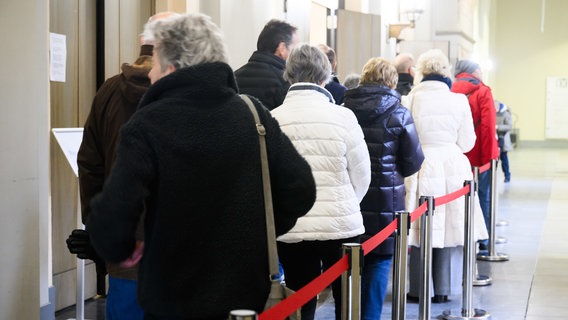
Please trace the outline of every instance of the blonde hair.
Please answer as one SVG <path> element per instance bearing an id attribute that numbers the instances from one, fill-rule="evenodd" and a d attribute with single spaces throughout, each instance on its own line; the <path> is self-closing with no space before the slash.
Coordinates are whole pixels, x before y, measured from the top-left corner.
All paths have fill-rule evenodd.
<path id="1" fill-rule="evenodd" d="M 375 57 L 377 58 L 372 58 L 365 64 L 363 68 L 361 77 L 360 84 L 377 84 L 381 85 L 386 86 L 392 89 L 396 88 L 398 80 L 398 74 L 393 64 L 389 61 L 385 59 Z"/>
<path id="2" fill-rule="evenodd" d="M 447 57 L 441 50 L 437 49 L 430 49 L 419 56 L 416 66 L 417 66 L 417 71 L 422 75 L 429 75 L 433 74 L 440 75 L 446 77 L 451 77 L 451 67 Z"/>

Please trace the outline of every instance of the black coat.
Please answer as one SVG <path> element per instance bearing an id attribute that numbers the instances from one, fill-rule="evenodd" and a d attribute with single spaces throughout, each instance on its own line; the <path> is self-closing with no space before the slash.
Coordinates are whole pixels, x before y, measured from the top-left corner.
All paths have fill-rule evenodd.
<path id="1" fill-rule="evenodd" d="M 405 210 L 405 195 L 404 178 L 417 172 L 420 168 L 424 158 L 413 119 L 409 110 L 400 104 L 400 95 L 395 91 L 383 86 L 375 85 L 361 85 L 357 87 L 346 91 L 344 100 L 345 106 L 354 112 L 363 130 L 371 159 L 371 166 L 372 176 L 369 190 L 360 204 L 365 227 L 365 233 L 362 239 L 364 241 L 373 236 L 392 222 L 394 212 Z M 392 235 L 371 253 L 381 255 L 392 255 L 394 250 L 394 235 Z"/>
<path id="2" fill-rule="evenodd" d="M 398 76 L 399 76 L 397 84 L 396 91 L 402 96 L 408 95 L 408 94 L 411 90 L 413 86 L 414 79 L 410 74 L 406 73 L 399 73 Z"/>
<path id="3" fill-rule="evenodd" d="M 272 54 L 259 51 L 255 51 L 250 58 L 247 64 L 235 71 L 235 75 L 238 86 L 240 92 L 246 94 L 253 96 L 259 99 L 265 107 L 271 110 L 281 105 L 290 86 L 288 82 L 284 80 L 283 75 L 285 67 L 285 61 L 278 57 Z"/>
<path id="4" fill-rule="evenodd" d="M 132 253 L 135 245 L 134 228 L 146 207 L 144 254 L 140 263 L 138 299 L 144 311 L 157 316 L 209 319 L 225 319 L 231 309 L 244 309 L 262 311 L 269 289 L 267 246 L 258 135 L 252 114 L 245 103 L 237 94 L 232 69 L 225 63 L 208 63 L 178 70 L 154 83 L 143 97 L 138 110 L 123 127 L 115 164 L 101 194 L 93 200 L 87 228 L 96 249 L 107 261 L 121 262 Z M 297 152 L 268 110 L 253 99 L 266 132 L 272 187 L 276 231 L 279 236 L 292 228 L 298 218 L 308 212 L 315 200 L 315 185 L 309 165 Z"/>

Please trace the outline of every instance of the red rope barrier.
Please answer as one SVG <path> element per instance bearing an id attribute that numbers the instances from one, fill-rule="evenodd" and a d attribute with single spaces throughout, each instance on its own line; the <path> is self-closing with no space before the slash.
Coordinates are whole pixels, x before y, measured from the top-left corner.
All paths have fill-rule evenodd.
<path id="1" fill-rule="evenodd" d="M 362 248 L 365 256 L 385 240 L 394 232 L 396 231 L 398 219 L 394 219 L 388 226 L 383 229 L 378 233 L 366 241 L 362 244 Z"/>
<path id="2" fill-rule="evenodd" d="M 292 295 L 268 310 L 267 310 L 259 315 L 259 320 L 279 320 L 284 319 L 295 311 L 300 308 L 320 292 L 321 292 L 327 287 L 344 272 L 348 269 L 348 256 L 343 256 L 340 260 L 315 279 Z"/>
<path id="3" fill-rule="evenodd" d="M 410 214 L 411 219 L 411 223 L 415 221 L 422 215 L 427 211 L 427 202 L 425 202 L 421 205 Z"/>
<path id="4" fill-rule="evenodd" d="M 445 204 L 457 199 L 462 196 L 470 192 L 470 185 L 468 185 L 452 193 L 442 196 L 435 198 L 435 204 L 436 206 Z"/>
<path id="5" fill-rule="evenodd" d="M 491 162 L 488 163 L 480 167 L 479 168 L 479 173 L 482 173 L 490 169 L 491 167 Z"/>
<path id="6" fill-rule="evenodd" d="M 348 257 L 344 256 L 330 268 L 292 295 L 270 309 L 265 311 L 259 315 L 259 320 L 277 320 L 284 319 L 301 307 L 330 285 L 336 279 L 344 272 L 348 269 Z M 383 242 L 391 234 L 396 231 L 397 225 L 397 218 L 393 222 L 362 244 L 362 248 L 365 255 Z M 471 190 L 469 185 L 451 193 L 434 199 L 436 205 L 442 205 L 452 201 L 466 194 Z M 426 201 L 410 214 L 412 223 L 428 210 Z M 479 168 L 481 173 L 491 167 L 491 162 Z"/>

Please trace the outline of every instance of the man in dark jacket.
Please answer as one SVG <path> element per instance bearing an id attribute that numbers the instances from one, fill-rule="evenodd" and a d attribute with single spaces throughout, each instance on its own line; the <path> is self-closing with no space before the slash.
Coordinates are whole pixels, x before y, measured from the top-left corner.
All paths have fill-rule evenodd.
<path id="1" fill-rule="evenodd" d="M 203 14 L 186 14 L 178 18 L 159 21 L 153 28 L 155 42 L 152 71 L 148 74 L 152 84 L 140 102 L 138 110 L 122 128 L 115 164 L 101 194 L 94 198 L 86 226 L 96 251 L 108 261 L 130 265 L 140 261 L 138 299 L 147 319 L 226 319 L 231 310 L 248 309 L 262 312 L 270 287 L 265 217 L 258 132 L 251 112 L 239 94 L 219 29 Z M 256 99 L 252 99 L 265 129 L 272 190 L 276 234 L 280 235 L 292 228 L 298 218 L 308 212 L 315 200 L 315 184 L 309 165 L 298 153 L 270 113 Z M 136 242 L 135 231 L 139 220 L 144 218 L 145 242 Z"/>
<path id="2" fill-rule="evenodd" d="M 290 85 L 288 82 L 283 79 L 283 74 L 286 60 L 290 52 L 299 42 L 299 38 L 297 34 L 297 28 L 284 21 L 273 19 L 265 25 L 258 38 L 257 45 L 257 49 L 252 55 L 247 63 L 234 72 L 240 93 L 251 95 L 257 98 L 262 102 L 264 106 L 271 110 L 282 104 Z"/>
<path id="3" fill-rule="evenodd" d="M 103 184 L 108 177 L 116 155 L 116 148 L 119 138 L 119 130 L 135 111 L 140 99 L 150 85 L 148 74 L 152 66 L 153 37 L 149 32 L 151 25 L 157 21 L 176 14 L 169 12 L 161 12 L 149 18 L 141 37 L 141 48 L 139 58 L 132 64 L 124 63 L 121 67 L 121 73 L 106 80 L 99 89 L 93 101 L 91 109 L 85 124 L 82 142 L 77 157 L 81 205 L 82 220 L 84 224 L 91 212 L 90 200 L 97 194 L 102 191 Z M 109 285 L 106 303 L 106 319 L 143 319 L 143 312 L 136 300 L 137 282 L 137 270 L 135 266 L 128 268 L 121 267 L 115 264 L 107 264 L 106 268 L 109 274 Z M 71 253 L 77 253 L 79 258 L 93 259 L 97 264 L 98 274 L 105 264 L 91 247 L 88 233 L 84 230 L 78 229 L 73 231 L 67 242 Z M 141 229 L 138 237 L 143 238 Z"/>
<path id="4" fill-rule="evenodd" d="M 360 204 L 365 230 L 361 240 L 366 241 L 393 222 L 394 212 L 405 210 L 405 191 L 404 178 L 418 172 L 424 160 L 424 156 L 410 111 L 400 104 L 400 96 L 395 90 L 397 78 L 396 68 L 389 62 L 381 58 L 372 58 L 364 65 L 359 86 L 346 91 L 344 105 L 354 112 L 363 131 L 371 159 L 371 182 L 367 193 Z M 394 234 L 390 236 L 371 252 L 366 252 L 365 262 L 362 278 L 362 288 L 361 319 L 380 319 L 384 299 L 386 294 L 394 248 Z"/>
<path id="5" fill-rule="evenodd" d="M 412 55 L 408 53 L 402 53 L 395 57 L 394 65 L 398 74 L 398 83 L 397 81 L 396 91 L 402 96 L 408 95 L 411 90 L 413 86 L 414 78 L 414 59 Z"/>

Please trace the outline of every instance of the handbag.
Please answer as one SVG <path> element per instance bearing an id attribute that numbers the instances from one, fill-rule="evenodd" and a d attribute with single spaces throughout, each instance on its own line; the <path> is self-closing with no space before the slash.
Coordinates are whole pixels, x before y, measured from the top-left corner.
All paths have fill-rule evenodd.
<path id="1" fill-rule="evenodd" d="M 253 114 L 259 136 L 261 165 L 262 169 L 262 179 L 265 209 L 266 221 L 269 267 L 269 275 L 271 283 L 270 292 L 267 300 L 265 304 L 264 311 L 269 309 L 294 293 L 291 289 L 287 288 L 285 284 L 280 282 L 279 274 L 275 227 L 274 222 L 274 218 L 270 180 L 268 161 L 265 137 L 266 133 L 265 128 L 260 121 L 257 111 L 249 97 L 245 95 L 240 95 L 247 105 Z M 300 320 L 301 316 L 301 307 L 290 315 L 287 319 L 292 320 Z"/>

